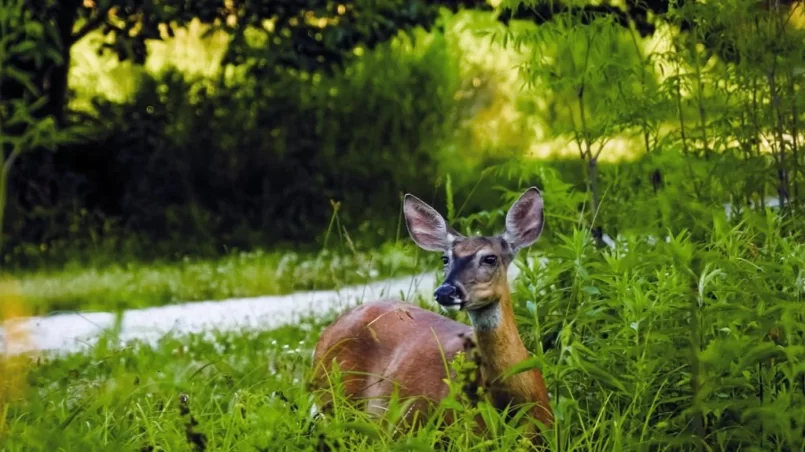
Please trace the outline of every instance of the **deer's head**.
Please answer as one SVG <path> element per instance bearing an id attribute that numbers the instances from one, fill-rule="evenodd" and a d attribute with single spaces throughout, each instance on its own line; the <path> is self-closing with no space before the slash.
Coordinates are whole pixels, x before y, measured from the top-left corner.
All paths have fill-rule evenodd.
<path id="1" fill-rule="evenodd" d="M 406 194 L 404 198 L 404 213 L 409 233 L 416 244 L 427 251 L 441 251 L 445 277 L 444 282 L 434 291 L 436 301 L 445 308 L 473 311 L 482 309 L 501 300 L 508 292 L 507 270 L 519 250 L 535 243 L 543 231 L 543 200 L 538 188 L 532 187 L 525 191 L 507 212 L 504 233 L 494 236 L 478 236 L 466 237 L 453 230 L 435 209 L 411 194 Z"/>

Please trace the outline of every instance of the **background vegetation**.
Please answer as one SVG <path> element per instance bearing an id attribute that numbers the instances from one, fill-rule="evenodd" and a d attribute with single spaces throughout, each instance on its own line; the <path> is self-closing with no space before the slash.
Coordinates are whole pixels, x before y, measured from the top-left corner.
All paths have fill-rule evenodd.
<path id="1" fill-rule="evenodd" d="M 196 2 L 40 1 L 8 0 L 0 16 L 1 248 L 3 270 L 21 282 L 22 303 L 2 285 L 0 302 L 40 314 L 65 309 L 118 310 L 129 307 L 337 286 L 395 274 L 434 269 L 432 258 L 417 260 L 400 220 L 400 194 L 412 191 L 436 206 L 464 233 L 499 230 L 505 209 L 522 188 L 535 184 L 544 190 L 549 226 L 533 252 L 549 258 L 545 265 L 524 266 L 515 288 L 519 325 L 533 358 L 522 367 L 540 366 L 551 389 L 558 425 L 547 434 L 551 450 L 799 450 L 803 448 L 805 254 L 801 236 L 803 176 L 802 133 L 805 11 L 801 2 L 774 0 L 421 2 Z M 448 449 L 514 449 L 517 434 L 487 407 L 465 408 L 466 420 L 480 409 L 497 429 L 492 439 L 475 438 L 462 422 L 440 433 L 437 418 L 419 434 L 393 436 L 394 408 L 379 425 L 346 408 L 329 421 L 309 418 L 310 395 L 304 384 L 316 335 L 334 312 L 285 330 L 165 339 L 154 348 L 139 343 L 119 347 L 113 333 L 91 352 L 29 363 L 4 358 L 0 386 L 0 441 L 4 450 L 134 448 L 145 450 L 202 449 L 431 449 L 445 437 Z"/>

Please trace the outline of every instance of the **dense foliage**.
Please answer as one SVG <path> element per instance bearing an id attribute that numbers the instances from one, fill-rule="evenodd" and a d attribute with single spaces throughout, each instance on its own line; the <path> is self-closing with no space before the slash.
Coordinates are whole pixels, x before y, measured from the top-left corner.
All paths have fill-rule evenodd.
<path id="1" fill-rule="evenodd" d="M 11 175 L 8 221 L 4 221 L 6 264 L 24 265 L 37 249 L 64 248 L 59 244 L 69 241 L 72 254 L 84 246 L 97 248 L 98 240 L 168 242 L 168 253 L 219 253 L 223 246 L 276 246 L 280 241 L 314 242 L 336 212 L 345 223 L 357 228 L 369 219 L 366 213 L 396 217 L 396 209 L 387 208 L 403 187 L 421 192 L 429 190 L 442 167 L 443 146 L 462 117 L 453 96 L 459 89 L 456 73 L 457 55 L 451 54 L 442 37 L 416 33 L 401 35 L 395 31 L 411 29 L 438 10 L 413 2 L 408 9 L 366 5 L 325 2 L 315 5 L 252 2 L 226 12 L 204 4 L 193 10 L 160 1 L 158 12 L 152 3 L 123 6 L 102 1 L 72 20 L 84 23 L 71 38 L 47 51 L 53 58 L 33 67 L 28 57 L 13 55 L 8 66 L 30 71 L 25 84 L 6 73 L 4 98 L 25 97 L 23 87 L 43 100 L 52 99 L 55 84 L 38 76 L 70 63 L 69 46 L 98 26 L 119 39 L 111 46 L 119 51 L 140 49 L 166 22 L 176 28 L 198 17 L 209 23 L 236 14 L 240 24 L 217 23 L 230 34 L 221 67 L 234 69 L 236 74 L 222 70 L 214 77 L 192 77 L 172 69 L 156 74 L 143 73 L 132 96 L 122 102 L 98 96 L 88 101 L 92 108 L 76 112 L 67 119 L 92 126 L 100 137 L 61 147 L 55 156 L 40 146 L 32 146 Z M 320 30 L 324 37 L 313 42 L 338 49 L 303 49 L 299 40 L 319 25 L 305 22 L 313 12 L 329 12 L 338 16 Z M 39 117 L 58 122 L 62 112 L 54 108 L 36 111 Z M 40 10 L 45 16 L 69 12 L 69 2 Z M 331 66 L 310 67 L 323 53 L 328 53 Z M 267 18 L 274 18 L 273 32 L 256 26 Z M 60 29 L 47 21 L 47 37 Z M 209 243 L 199 251 L 192 237 Z M 39 46 L 29 35 L 24 47 Z M 149 257 L 164 255 L 165 248 L 160 248 Z M 356 59 L 354 49 L 366 56 Z"/>
<path id="2" fill-rule="evenodd" d="M 5 265 L 16 266 L 61 262 L 75 256 L 125 248 L 142 257 L 216 254 L 231 248 L 275 247 L 285 242 L 298 246 L 317 241 L 333 220 L 356 240 L 368 243 L 397 236 L 400 192 L 413 191 L 442 206 L 446 174 L 452 176 L 451 190 L 466 212 L 490 204 L 496 195 L 482 188 L 510 182 L 488 167 L 493 163 L 517 164 L 535 142 L 546 139 L 569 140 L 585 165 L 559 161 L 560 180 L 591 192 L 583 222 L 612 234 L 638 224 L 651 228 L 692 227 L 669 218 L 624 217 L 615 198 L 639 213 L 658 189 L 709 200 L 710 204 L 761 202 L 769 195 L 793 202 L 802 183 L 800 63 L 802 11 L 788 2 L 625 2 L 503 2 L 496 11 L 477 13 L 473 22 L 462 9 L 488 9 L 485 2 L 313 2 L 192 3 L 174 2 L 37 2 L 34 8 L 20 0 L 16 11 L 25 11 L 29 26 L 4 42 L 16 44 L 2 75 L 3 102 L 27 102 L 37 94 L 45 104 L 30 118 L 48 123 L 78 123 L 96 133 L 76 146 L 55 139 L 55 155 L 41 146 L 28 146 L 11 177 L 3 249 Z M 131 95 L 112 97 L 101 91 L 84 98 L 54 78 L 67 76 L 79 42 L 92 38 L 91 51 L 111 48 L 119 59 L 141 63 L 153 41 L 166 40 L 197 21 L 209 24 L 206 34 L 226 33 L 221 69 L 203 77 L 172 69 L 133 72 Z M 480 32 L 493 44 L 489 52 L 518 51 L 522 93 L 504 93 L 501 62 L 467 66 L 458 37 Z M 506 121 L 515 138 L 489 145 L 467 131 L 482 121 Z M 647 154 L 641 163 L 604 166 L 611 143 L 635 138 L 626 145 Z M 517 117 L 494 118 L 504 95 L 517 110 Z M 19 49 L 42 49 L 40 58 Z M 75 80 L 73 90 L 94 82 Z M 63 111 L 66 99 L 76 107 Z"/>

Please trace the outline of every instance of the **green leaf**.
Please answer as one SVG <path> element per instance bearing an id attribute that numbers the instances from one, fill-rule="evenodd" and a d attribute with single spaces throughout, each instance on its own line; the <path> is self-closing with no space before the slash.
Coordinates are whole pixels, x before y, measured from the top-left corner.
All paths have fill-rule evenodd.
<path id="1" fill-rule="evenodd" d="M 7 77 L 15 80 L 26 87 L 33 95 L 39 96 L 40 92 L 34 84 L 30 77 L 25 73 L 10 65 L 6 65 L 0 73 L 0 77 Z"/>
<path id="2" fill-rule="evenodd" d="M 542 358 L 535 356 L 526 359 L 516 364 L 507 370 L 503 375 L 504 379 L 514 375 L 531 370 L 539 370 L 544 366 L 544 361 Z"/>
<path id="3" fill-rule="evenodd" d="M 767 361 L 774 357 L 785 357 L 784 352 L 780 346 L 771 342 L 764 342 L 766 341 L 760 343 L 743 355 L 734 372 L 740 372 L 740 371 L 756 364 L 761 361 Z"/>
<path id="4" fill-rule="evenodd" d="M 25 24 L 25 33 L 35 38 L 42 38 L 44 33 L 44 28 L 42 24 L 38 22 L 34 21 L 27 21 Z"/>
<path id="5" fill-rule="evenodd" d="M 622 392 L 626 392 L 626 390 L 622 383 L 610 373 L 598 366 L 592 363 L 578 359 L 576 363 L 581 370 L 588 375 L 598 380 L 606 385 L 619 390 Z"/>
<path id="6" fill-rule="evenodd" d="M 19 43 L 13 46 L 9 49 L 9 53 L 14 54 L 26 54 L 36 49 L 37 45 L 34 41 L 27 40 Z"/>
<path id="7" fill-rule="evenodd" d="M 353 431 L 370 438 L 374 440 L 380 440 L 380 433 L 377 425 L 369 422 L 363 422 L 355 421 L 353 422 L 349 422 L 339 425 L 344 430 L 349 431 Z"/>
<path id="8" fill-rule="evenodd" d="M 53 64 L 58 65 L 63 65 L 64 59 L 61 53 L 57 49 L 51 48 L 47 48 L 45 51 L 45 55 L 50 59 Z"/>
<path id="9" fill-rule="evenodd" d="M 595 286 L 584 286 L 582 289 L 584 292 L 590 295 L 600 295 L 601 293 L 600 289 L 599 289 Z"/>

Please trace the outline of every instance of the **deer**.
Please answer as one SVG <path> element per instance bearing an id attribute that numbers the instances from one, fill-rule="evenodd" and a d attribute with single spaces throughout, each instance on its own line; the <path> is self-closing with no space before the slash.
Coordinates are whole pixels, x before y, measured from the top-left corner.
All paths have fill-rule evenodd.
<path id="1" fill-rule="evenodd" d="M 339 367 L 344 397 L 360 404 L 369 415 L 382 416 L 395 389 L 399 400 L 412 400 L 403 420 L 411 426 L 431 413 L 435 406 L 450 394 L 446 379 L 455 377 L 449 374 L 445 362 L 470 349 L 477 352 L 479 374 L 476 383 L 482 385 L 488 401 L 498 410 L 519 406 L 527 409 L 530 416 L 549 428 L 553 422 L 553 414 L 542 374 L 537 368 L 514 374 L 506 374 L 510 367 L 530 357 L 516 325 L 507 272 L 518 251 L 535 243 L 542 233 L 544 223 L 542 195 L 536 187 L 531 187 L 519 196 L 506 214 L 504 233 L 494 236 L 464 236 L 455 231 L 436 210 L 412 194 L 403 197 L 403 211 L 409 235 L 418 246 L 427 251 L 442 253 L 444 280 L 433 292 L 436 303 L 444 310 L 465 311 L 470 321 L 469 325 L 401 300 L 381 299 L 360 304 L 345 311 L 323 330 L 313 352 L 312 389 L 321 389 L 314 409 L 323 414 L 331 410 L 333 401 L 329 370 L 334 361 Z M 542 443 L 536 425 L 530 421 L 526 426 L 526 435 L 534 444 Z M 445 423 L 451 422 L 446 414 Z"/>

